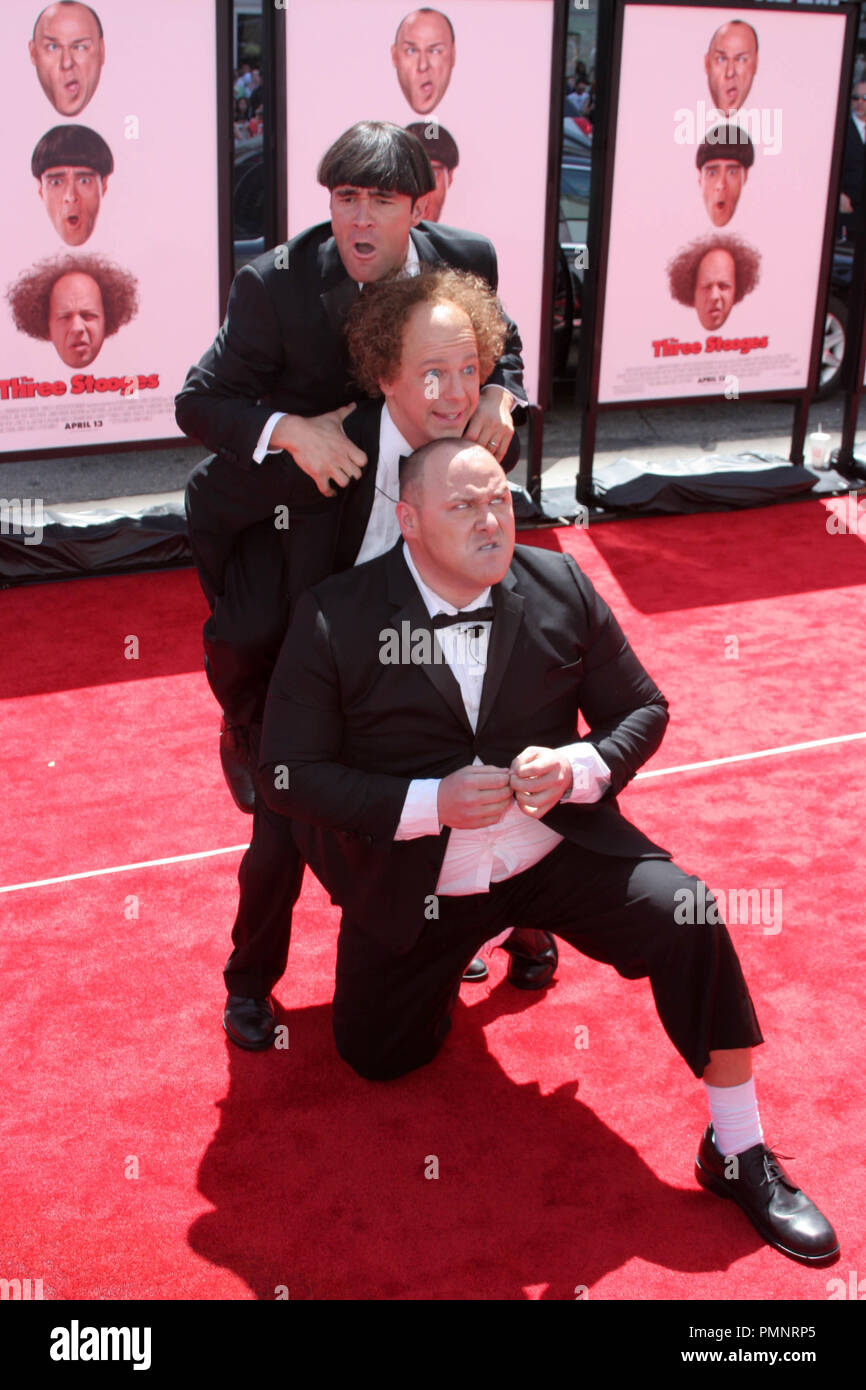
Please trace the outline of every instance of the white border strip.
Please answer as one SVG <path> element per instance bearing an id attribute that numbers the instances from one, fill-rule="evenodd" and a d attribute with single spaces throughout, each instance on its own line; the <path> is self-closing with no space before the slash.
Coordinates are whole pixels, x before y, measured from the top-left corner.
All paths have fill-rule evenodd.
<path id="1" fill-rule="evenodd" d="M 726 764 L 753 760 L 842 743 L 866 739 L 866 730 L 864 732 L 815 740 L 739 755 L 732 755 L 716 759 L 669 767 L 636 774 L 635 780 L 657 777 L 683 772 L 710 768 Z"/>
<path id="2" fill-rule="evenodd" d="M 46 879 L 4 886 L 0 886 L 0 893 L 4 893 L 118 873 L 139 869 L 196 860 L 246 850 L 249 845 L 243 844 L 213 850 L 203 851 L 100 869 L 75 873 Z"/>
<path id="3" fill-rule="evenodd" d="M 750 753 L 729 756 L 638 773 L 634 781 L 711 768 L 732 763 L 751 761 L 763 758 L 866 739 L 866 731 L 858 733 L 808 741 Z M 5 893 L 164 865 L 197 860 L 247 850 L 248 844 L 242 844 L 228 847 L 133 863 L 0 887 L 0 893 Z"/>

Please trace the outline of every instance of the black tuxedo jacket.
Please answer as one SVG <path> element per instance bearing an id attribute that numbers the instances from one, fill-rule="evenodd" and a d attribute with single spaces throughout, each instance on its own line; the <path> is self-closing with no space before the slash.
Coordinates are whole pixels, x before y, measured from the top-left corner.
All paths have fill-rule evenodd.
<path id="1" fill-rule="evenodd" d="M 450 831 L 401 842 L 393 839 L 412 778 L 443 777 L 480 757 L 484 763 L 504 767 L 530 743 L 554 748 L 575 741 L 579 711 L 612 775 L 611 789 L 599 804 L 556 806 L 543 819 L 565 838 L 602 854 L 633 858 L 670 856 L 621 816 L 614 797 L 660 744 L 667 721 L 667 702 L 634 655 L 612 613 L 569 556 L 520 546 L 503 581 L 493 589 L 494 616 L 478 725 L 472 732 L 456 680 L 446 664 L 384 664 L 380 658 L 389 632 L 430 630 L 430 619 L 398 544 L 388 554 L 320 584 L 299 599 L 270 684 L 261 745 L 262 788 L 271 807 L 295 819 L 294 835 L 307 862 L 348 916 L 399 953 L 411 949 L 424 926 L 425 898 L 434 893 Z"/>
<path id="2" fill-rule="evenodd" d="M 311 478 L 285 452 L 264 461 L 251 476 L 216 456 L 197 471 L 195 488 L 188 493 L 189 526 L 197 533 L 219 534 L 222 565 L 244 532 L 250 531 L 249 544 L 254 549 L 267 543 L 270 532 L 294 552 L 291 566 L 293 598 L 303 589 L 353 565 L 364 538 L 375 496 L 383 399 L 372 400 L 364 398 L 344 421 L 344 432 L 368 457 L 359 479 L 353 479 L 331 499 L 324 498 Z M 290 514 L 288 530 L 276 532 L 273 525 L 276 507 L 288 506 Z M 517 454 L 515 449 L 502 463 L 507 472 Z"/>
<path id="3" fill-rule="evenodd" d="M 283 612 L 283 596 L 291 602 L 307 587 L 352 566 L 363 541 L 375 497 L 383 401 L 364 398 L 343 421 L 344 433 L 368 456 L 359 479 L 353 479 L 331 499 L 324 498 L 311 478 L 284 452 L 268 457 L 251 471 L 241 469 L 218 453 L 198 466 L 191 477 L 186 496 L 188 528 L 203 585 L 213 608 L 216 594 L 224 592 L 227 565 L 239 546 L 244 552 L 243 564 L 248 577 L 259 571 L 261 603 L 268 601 L 269 587 Z M 277 584 L 271 554 L 275 547 L 284 553 L 282 580 Z M 289 507 L 289 527 L 285 530 L 275 530 L 274 519 L 278 508 Z M 502 465 L 508 471 L 515 463 L 519 453 L 515 437 Z"/>
<path id="4" fill-rule="evenodd" d="M 268 251 L 240 270 L 232 284 L 226 317 L 213 345 L 190 371 L 176 401 L 176 418 L 181 430 L 232 462 L 252 468 L 251 457 L 268 417 L 277 410 L 307 416 L 322 414 L 364 396 L 349 380 L 349 365 L 343 330 L 346 315 L 359 290 L 347 275 L 328 222 L 303 232 L 286 245 Z M 444 264 L 481 275 L 495 291 L 499 279 L 493 244 L 477 234 L 423 222 L 409 232 L 423 264 Z M 502 384 L 520 401 L 526 400 L 522 378 L 521 339 L 510 319 L 505 351 L 486 384 Z"/>
<path id="5" fill-rule="evenodd" d="M 359 478 L 351 481 L 332 499 L 323 498 L 312 480 L 286 455 L 280 456 L 286 480 L 281 482 L 278 469 L 274 468 L 275 480 L 265 493 L 256 493 L 257 520 L 267 522 L 267 532 L 257 529 L 249 534 L 254 547 L 269 542 L 269 534 L 279 537 L 287 557 L 289 602 L 294 602 L 304 590 L 332 575 L 351 568 L 363 543 L 375 496 L 381 417 L 384 401 L 364 399 L 346 419 L 343 426 L 346 436 L 367 454 L 368 461 Z M 284 532 L 275 532 L 273 526 L 274 508 L 281 500 L 290 510 L 289 528 Z M 234 525 L 238 531 L 243 529 L 241 513 Z"/>

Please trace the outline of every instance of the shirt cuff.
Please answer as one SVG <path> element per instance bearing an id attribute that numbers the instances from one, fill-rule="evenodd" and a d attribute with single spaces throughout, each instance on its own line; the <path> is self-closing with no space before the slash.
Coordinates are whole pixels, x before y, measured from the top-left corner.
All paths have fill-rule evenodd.
<path id="1" fill-rule="evenodd" d="M 267 454 L 280 452 L 280 449 L 268 449 L 271 435 L 278 421 L 285 417 L 286 412 L 274 412 L 267 420 L 258 440 L 256 448 L 253 452 L 252 458 L 255 463 L 261 463 Z"/>
<path id="2" fill-rule="evenodd" d="M 493 388 L 504 392 L 508 399 L 508 410 L 512 412 L 516 404 L 526 404 L 518 400 L 509 389 L 498 383 L 490 382 L 481 388 L 481 392 Z"/>
<path id="3" fill-rule="evenodd" d="M 399 823 L 394 835 L 394 840 L 406 840 L 427 835 L 439 835 L 441 829 L 438 817 L 437 798 L 441 779 L 413 779 L 410 784 Z"/>
<path id="4" fill-rule="evenodd" d="M 580 803 L 592 803 L 600 800 L 610 786 L 612 778 L 610 770 L 593 744 L 583 741 L 564 746 L 556 750 L 567 757 L 572 767 L 573 784 L 570 793 L 561 799 L 559 804 Z"/>

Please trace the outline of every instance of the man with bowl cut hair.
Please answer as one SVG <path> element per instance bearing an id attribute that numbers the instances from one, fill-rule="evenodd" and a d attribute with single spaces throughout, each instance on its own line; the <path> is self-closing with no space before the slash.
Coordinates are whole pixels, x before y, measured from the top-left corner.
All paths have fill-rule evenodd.
<path id="1" fill-rule="evenodd" d="M 453 136 L 442 126 L 435 121 L 410 123 L 406 128 L 419 139 L 427 152 L 436 182 L 436 189 L 427 196 L 424 215 L 427 221 L 440 222 L 447 193 L 453 181 L 454 172 L 459 162 L 459 151 Z"/>
<path id="2" fill-rule="evenodd" d="M 85 126 L 69 124 L 52 128 L 40 140 L 34 149 L 31 161 L 31 170 L 38 184 L 38 191 L 56 231 L 67 245 L 78 246 L 87 241 L 93 232 L 109 178 L 115 167 L 110 148 L 99 134 Z"/>
<path id="3" fill-rule="evenodd" d="M 696 158 L 699 188 L 709 217 L 714 226 L 725 226 L 734 215 L 755 157 L 753 144 L 746 131 L 734 122 L 713 128 L 698 148 Z"/>

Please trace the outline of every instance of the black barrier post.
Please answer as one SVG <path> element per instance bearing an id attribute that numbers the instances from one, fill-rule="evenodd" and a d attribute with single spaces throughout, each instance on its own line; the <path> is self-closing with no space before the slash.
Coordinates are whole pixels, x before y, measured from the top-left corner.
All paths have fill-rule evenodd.
<path id="1" fill-rule="evenodd" d="M 265 249 L 275 247 L 287 238 L 287 230 L 285 161 L 280 158 L 284 152 L 281 134 L 285 129 L 286 119 L 285 40 L 284 35 L 285 11 L 265 2 L 262 12 L 263 65 L 262 69 L 265 103 L 263 152 L 264 170 L 264 227 Z"/>
<path id="2" fill-rule="evenodd" d="M 542 488 L 541 477 L 543 446 L 543 410 L 549 407 L 551 390 L 551 355 L 553 324 L 553 304 L 558 246 L 558 217 L 562 139 L 563 86 L 569 0 L 554 0 L 550 87 L 551 96 L 548 135 L 548 162 L 546 188 L 544 262 L 542 278 L 542 302 L 540 332 L 537 404 L 530 404 L 527 475 L 527 491 L 534 502 L 540 505 Z"/>
<path id="3" fill-rule="evenodd" d="M 598 408 L 597 400 L 600 365 L 601 331 L 607 261 L 616 113 L 619 81 L 619 64 L 615 60 L 622 39 L 623 11 L 621 5 L 602 4 L 599 9 L 596 51 L 596 71 L 602 75 L 597 82 L 598 97 L 593 127 L 593 152 L 590 183 L 590 204 L 587 234 L 588 265 L 583 284 L 583 298 L 576 392 L 578 409 L 583 409 L 578 472 L 575 491 L 577 500 L 585 505 L 593 504 L 593 462 Z"/>
<path id="4" fill-rule="evenodd" d="M 845 398 L 840 448 L 833 456 L 833 465 L 837 471 L 857 479 L 866 479 L 866 466 L 854 458 L 854 447 L 866 371 L 866 158 L 864 158 L 861 196 L 855 224 L 855 253 L 852 271 L 852 287 L 848 302 L 848 317 L 846 327 L 846 345 L 843 379 Z"/>

